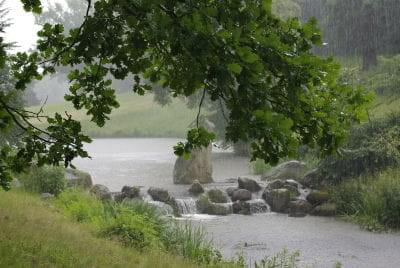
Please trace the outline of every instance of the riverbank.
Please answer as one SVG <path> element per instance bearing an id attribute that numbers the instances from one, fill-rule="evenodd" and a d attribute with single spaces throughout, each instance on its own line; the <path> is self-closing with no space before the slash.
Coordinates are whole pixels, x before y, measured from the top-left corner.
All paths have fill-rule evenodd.
<path id="1" fill-rule="evenodd" d="M 76 223 L 70 220 L 60 213 L 51 205 L 30 194 L 14 192 L 0 192 L 0 267 L 130 267 L 134 266 L 139 267 L 197 267 L 180 257 L 170 255 L 158 250 L 148 251 L 144 254 L 131 248 L 127 248 L 116 242 L 96 236 L 91 226 Z"/>

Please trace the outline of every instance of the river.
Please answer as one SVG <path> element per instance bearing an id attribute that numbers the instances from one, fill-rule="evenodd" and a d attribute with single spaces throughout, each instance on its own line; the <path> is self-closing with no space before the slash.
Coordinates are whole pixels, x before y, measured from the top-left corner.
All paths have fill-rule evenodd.
<path id="1" fill-rule="evenodd" d="M 268 255 L 272 255 L 286 248 L 291 251 L 300 251 L 300 259 L 302 266 L 321 267 L 333 267 L 338 261 L 345 267 L 352 267 L 395 268 L 400 267 L 400 234 L 376 234 L 362 230 L 356 225 L 332 218 L 328 218 L 308 216 L 304 218 L 291 218 L 284 214 L 267 213 L 250 216 L 234 215 L 217 217 L 213 216 L 205 217 L 191 217 L 190 220 L 197 224 L 204 226 L 210 237 L 226 258 L 235 257 L 237 253 L 241 253 L 250 261 L 258 260 Z M 167 189 L 176 197 L 183 198 L 188 196 L 188 186 L 176 185 L 172 184 L 172 174 L 175 158 L 172 148 L 179 140 L 175 139 L 97 139 L 86 147 L 93 159 L 77 159 L 74 163 L 78 168 L 88 172 L 92 175 L 94 183 L 102 184 L 108 187 L 112 191 L 120 191 L 124 185 L 135 186 L 142 186 L 144 193 L 148 187 L 155 186 Z M 208 188 L 217 187 L 225 187 L 233 184 L 231 179 L 240 176 L 251 176 L 248 159 L 243 157 L 234 157 L 231 153 L 214 148 L 213 157 L 213 175 L 215 182 L 207 186 Z"/>

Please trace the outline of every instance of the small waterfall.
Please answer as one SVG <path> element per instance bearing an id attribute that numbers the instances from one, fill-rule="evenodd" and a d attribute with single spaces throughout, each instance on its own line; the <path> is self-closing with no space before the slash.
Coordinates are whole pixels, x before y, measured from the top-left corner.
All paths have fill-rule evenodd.
<path id="1" fill-rule="evenodd" d="M 176 203 L 178 207 L 179 211 L 182 215 L 189 214 L 196 214 L 197 212 L 196 202 L 194 199 L 190 198 L 186 199 L 176 199 Z"/>

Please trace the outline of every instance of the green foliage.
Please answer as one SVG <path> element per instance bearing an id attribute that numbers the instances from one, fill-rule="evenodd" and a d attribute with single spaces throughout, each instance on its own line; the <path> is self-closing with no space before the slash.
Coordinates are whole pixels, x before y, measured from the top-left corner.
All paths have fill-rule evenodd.
<path id="1" fill-rule="evenodd" d="M 217 264 L 221 262 L 222 258 L 221 253 L 214 248 L 211 241 L 206 238 L 206 234 L 202 227 L 194 227 L 188 223 L 183 224 L 176 224 L 172 226 L 164 236 L 164 242 L 166 246 L 167 250 L 183 256 L 199 264 Z"/>
<path id="2" fill-rule="evenodd" d="M 252 173 L 257 175 L 261 175 L 266 174 L 270 169 L 271 171 L 272 166 L 268 164 L 266 164 L 264 160 L 258 159 L 254 161 L 249 165 L 251 165 Z"/>
<path id="3" fill-rule="evenodd" d="M 282 250 L 282 251 L 271 257 L 267 257 L 260 261 L 255 263 L 255 267 L 258 268 L 294 268 L 299 267 L 298 265 L 300 253 L 298 251 L 292 252 L 290 252 L 286 249 Z"/>
<path id="4" fill-rule="evenodd" d="M 333 199 L 336 203 L 339 214 L 345 215 L 357 222 L 367 229 L 373 231 L 378 231 L 389 228 L 400 229 L 400 173 L 398 169 L 394 169 L 380 173 L 375 176 L 353 180 L 344 183 L 339 186 L 334 188 L 333 193 Z"/>
<path id="5" fill-rule="evenodd" d="M 50 193 L 55 195 L 59 195 L 66 187 L 65 171 L 63 168 L 59 167 L 45 166 L 41 167 L 33 166 L 25 173 L 21 173 L 18 178 L 22 184 L 24 189 L 31 192 L 36 193 Z"/>
<path id="6" fill-rule="evenodd" d="M 312 54 L 311 49 L 321 43 L 321 36 L 313 19 L 302 25 L 297 19 L 282 20 L 272 13 L 272 1 L 259 0 L 242 2 L 234 1 L 149 1 L 143 2 L 97 0 L 92 9 L 89 0 L 87 14 L 81 26 L 65 33 L 63 25 L 45 24 L 39 33 L 38 50 L 30 54 L 20 53 L 12 57 L 12 71 L 17 80 L 16 87 L 23 91 L 29 82 L 55 72 L 55 66 L 70 66 L 77 69 L 70 71 L 70 92 L 65 98 L 73 104 L 76 109 L 85 109 L 93 122 L 100 126 L 104 125 L 113 109 L 119 107 L 110 78 L 118 80 L 133 76 L 132 90 L 140 95 L 152 90 L 154 84 L 160 85 L 174 97 L 192 95 L 202 91 L 214 102 L 222 104 L 227 110 L 226 141 L 235 143 L 240 140 L 252 142 L 253 159 L 259 158 L 275 165 L 281 157 L 294 156 L 300 143 L 320 147 L 323 154 L 331 154 L 345 138 L 349 126 L 361 118 L 368 98 L 362 90 L 340 85 L 337 80 L 339 66 L 330 59 L 321 58 Z M 50 119 L 51 126 L 46 131 L 49 140 L 44 141 L 39 139 L 43 133 L 31 127 L 27 127 L 25 141 L 27 145 L 19 150 L 19 165 L 12 168 L 18 171 L 35 157 L 42 163 L 56 164 L 64 159 L 64 165 L 68 166 L 73 158 L 79 156 L 86 157 L 82 143 L 91 141 L 81 134 L 81 126 L 69 117 L 62 118 L 57 114 L 54 120 Z M 175 152 L 186 157 L 191 149 L 209 144 L 214 136 L 198 127 L 188 132 L 188 142 L 176 145 Z M 40 1 L 23 1 L 27 10 L 40 11 Z"/>
<path id="7" fill-rule="evenodd" d="M 86 267 L 134 267 L 152 268 L 157 267 L 180 268 L 199 267 L 179 256 L 172 255 L 156 249 L 149 250 L 144 253 L 131 248 L 125 247 L 118 243 L 97 236 L 89 224 L 80 224 L 72 221 L 63 215 L 64 210 L 55 209 L 46 202 L 42 201 L 37 195 L 31 195 L 25 192 L 9 191 L 0 194 L 0 241 L 0 267 L 63 267 L 67 268 Z"/>

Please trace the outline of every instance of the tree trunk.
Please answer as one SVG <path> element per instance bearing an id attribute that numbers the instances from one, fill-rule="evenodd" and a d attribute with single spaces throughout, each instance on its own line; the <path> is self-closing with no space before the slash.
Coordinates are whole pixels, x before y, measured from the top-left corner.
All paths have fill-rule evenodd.
<path id="1" fill-rule="evenodd" d="M 373 49 L 369 48 L 371 49 L 366 49 L 363 53 L 363 69 L 364 71 L 368 71 L 371 67 L 376 66 L 378 62 L 377 57 L 377 53 L 376 49 Z"/>

